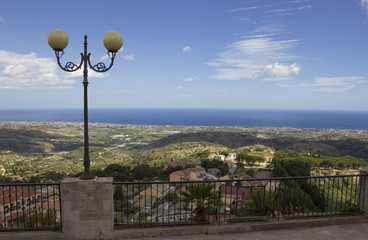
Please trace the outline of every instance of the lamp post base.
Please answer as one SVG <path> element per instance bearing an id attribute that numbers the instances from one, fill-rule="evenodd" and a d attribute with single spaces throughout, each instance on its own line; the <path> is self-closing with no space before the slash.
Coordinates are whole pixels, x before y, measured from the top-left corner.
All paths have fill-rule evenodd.
<path id="1" fill-rule="evenodd" d="M 95 178 L 95 177 L 90 171 L 86 171 L 82 173 L 82 174 L 79 178 L 79 179 L 84 180 L 90 180 Z"/>

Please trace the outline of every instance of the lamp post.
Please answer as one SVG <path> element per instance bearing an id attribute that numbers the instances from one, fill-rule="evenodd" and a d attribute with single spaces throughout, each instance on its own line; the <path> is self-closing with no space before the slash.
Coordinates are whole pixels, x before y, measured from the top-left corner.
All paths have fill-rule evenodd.
<path id="1" fill-rule="evenodd" d="M 116 54 L 123 44 L 123 39 L 121 35 L 115 31 L 111 31 L 105 34 L 103 39 L 103 43 L 105 47 L 108 51 L 108 55 L 111 60 L 111 62 L 108 67 L 102 62 L 97 63 L 96 65 L 92 65 L 90 61 L 90 54 L 87 50 L 87 35 L 84 36 L 84 51 L 81 55 L 81 60 L 79 65 L 77 65 L 72 62 L 68 62 L 62 67 L 60 60 L 68 43 L 68 38 L 65 32 L 58 30 L 54 30 L 49 33 L 48 38 L 47 38 L 49 46 L 55 51 L 55 53 L 59 67 L 65 71 L 70 72 L 74 72 L 83 67 L 83 75 L 84 97 L 84 159 L 83 163 L 84 167 L 84 172 L 79 178 L 83 180 L 87 180 L 92 179 L 95 177 L 90 171 L 89 143 L 88 132 L 88 100 L 87 96 L 88 78 L 88 67 L 94 71 L 99 72 L 105 72 L 109 70 L 113 65 Z"/>

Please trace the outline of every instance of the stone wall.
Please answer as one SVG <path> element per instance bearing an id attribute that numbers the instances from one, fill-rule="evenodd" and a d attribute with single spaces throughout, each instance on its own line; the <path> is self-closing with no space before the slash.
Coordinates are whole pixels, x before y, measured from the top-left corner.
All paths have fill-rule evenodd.
<path id="1" fill-rule="evenodd" d="M 363 211 L 365 216 L 368 217 L 368 170 L 361 170 L 360 173 L 361 175 L 365 175 L 360 177 L 360 193 L 359 206 L 360 210 Z"/>
<path id="2" fill-rule="evenodd" d="M 65 178 L 61 183 L 61 188 L 62 222 L 62 226 L 64 238 L 69 240 L 78 239 L 111 239 L 114 225 L 113 212 L 113 189 L 112 178 L 103 178 L 97 177 L 91 180 L 80 180 L 76 178 Z"/>

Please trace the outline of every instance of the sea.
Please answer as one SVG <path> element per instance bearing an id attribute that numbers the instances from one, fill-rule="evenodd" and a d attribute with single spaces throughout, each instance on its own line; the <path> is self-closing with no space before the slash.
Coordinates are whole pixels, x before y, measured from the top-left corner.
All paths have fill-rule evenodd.
<path id="1" fill-rule="evenodd" d="M 247 127 L 278 127 L 301 128 L 330 129 L 345 129 L 368 130 L 368 112 L 348 111 L 293 110 L 236 109 L 143 109 L 89 109 L 89 123 L 96 123 L 124 124 L 137 125 L 161 125 L 184 126 L 224 126 Z M 83 122 L 83 109 L 52 109 L 14 110 L 0 109 L 0 121 L 30 121 L 53 122 Z"/>

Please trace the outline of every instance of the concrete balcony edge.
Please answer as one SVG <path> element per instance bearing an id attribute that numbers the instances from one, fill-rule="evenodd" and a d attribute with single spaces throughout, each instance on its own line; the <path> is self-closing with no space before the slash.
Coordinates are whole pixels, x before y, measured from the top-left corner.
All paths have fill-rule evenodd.
<path id="1" fill-rule="evenodd" d="M 261 222 L 224 223 L 212 225 L 175 226 L 149 227 L 145 228 L 115 229 L 113 233 L 112 239 L 128 239 L 172 237 L 179 236 L 204 235 L 216 235 L 225 234 L 244 233 L 258 231 L 279 230 L 301 228 L 314 228 L 334 225 L 353 224 L 368 223 L 368 218 L 361 216 L 345 216 L 335 217 L 320 217 L 311 219 L 311 218 L 306 219 L 304 218 L 292 220 L 272 220 Z M 63 233 L 60 231 L 24 231 L 20 232 L 0 232 L 0 238 L 3 240 L 41 240 L 45 239 L 61 240 L 65 239 Z"/>
<path id="2" fill-rule="evenodd" d="M 199 235 L 213 235 L 239 233 L 243 233 L 255 231 L 280 230 L 284 229 L 305 228 L 323 227 L 324 226 L 349 224 L 368 223 L 368 219 L 364 216 L 343 216 L 339 217 L 333 216 L 335 217 L 321 217 L 310 219 L 303 218 L 292 220 L 272 220 L 261 222 L 224 223 L 212 225 L 175 226 L 152 227 L 148 228 L 118 229 L 113 232 L 113 239 L 135 239 L 144 238 L 167 237 Z"/>

